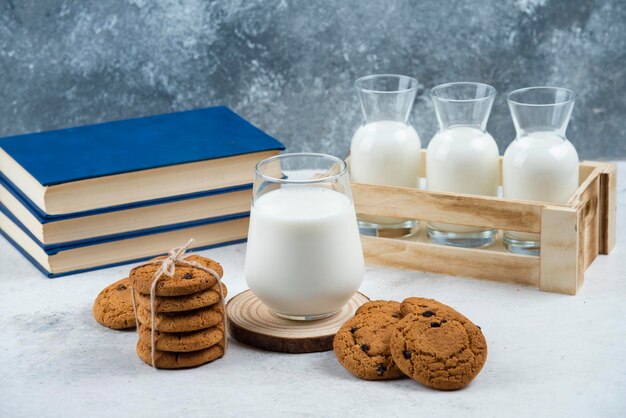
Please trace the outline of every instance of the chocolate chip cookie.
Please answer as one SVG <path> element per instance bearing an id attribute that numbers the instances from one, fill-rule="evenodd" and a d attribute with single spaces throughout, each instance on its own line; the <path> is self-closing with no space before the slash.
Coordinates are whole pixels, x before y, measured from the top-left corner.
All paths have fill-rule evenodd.
<path id="1" fill-rule="evenodd" d="M 130 283 L 129 278 L 124 278 L 113 283 L 101 291 L 95 300 L 92 310 L 94 319 L 101 324 L 112 329 L 124 329 L 135 328 L 135 322 Z"/>
<path id="2" fill-rule="evenodd" d="M 186 265 L 181 263 L 177 263 L 173 277 L 169 277 L 164 275 L 159 279 L 155 291 L 155 296 L 177 296 L 188 295 L 208 289 L 217 284 L 217 279 L 211 274 L 198 268 Z M 160 264 L 150 264 L 137 267 L 132 270 L 129 276 L 135 290 L 140 293 L 145 295 L 149 295 L 156 271 L 160 268 Z M 191 255 L 186 259 L 214 270 L 221 278 L 223 274 L 223 270 L 220 264 L 210 259 L 196 255 Z M 157 257 L 151 261 L 163 260 L 165 257 Z"/>
<path id="3" fill-rule="evenodd" d="M 180 333 L 168 333 L 156 331 L 154 337 L 156 349 L 160 351 L 179 352 L 186 352 L 195 351 L 208 348 L 223 341 L 224 338 L 223 325 L 219 324 L 213 327 L 197 331 Z M 151 329 L 143 325 L 139 325 L 139 342 L 149 347 L 151 346 Z"/>
<path id="4" fill-rule="evenodd" d="M 400 309 L 401 317 L 405 316 L 412 313 L 417 313 L 432 312 L 433 315 L 441 310 L 452 310 L 454 309 L 444 304 L 433 299 L 424 298 L 420 297 L 411 297 L 403 300 L 403 301 L 400 305 Z M 426 315 L 430 315 L 430 313 L 426 313 Z"/>
<path id="5" fill-rule="evenodd" d="M 207 363 L 222 357 L 224 353 L 224 349 L 219 343 L 206 349 L 182 353 L 177 353 L 157 350 L 155 351 L 154 362 L 155 367 L 166 369 L 176 369 L 194 367 Z M 136 351 L 139 357 L 148 365 L 152 365 L 152 361 L 151 350 L 149 346 L 144 344 L 140 341 L 137 341 Z"/>
<path id="6" fill-rule="evenodd" d="M 390 313 L 388 314 L 399 316 L 401 304 L 397 301 L 375 300 L 364 303 L 355 311 L 355 316 L 368 313 L 379 312 Z"/>
<path id="7" fill-rule="evenodd" d="M 393 331 L 399 320 L 399 310 L 386 309 L 378 310 L 371 306 L 371 310 L 367 309 L 346 322 L 339 330 L 334 337 L 333 347 L 336 357 L 342 366 L 359 378 L 367 380 L 382 380 L 399 378 L 404 375 L 396 365 L 390 353 L 389 342 Z"/>
<path id="8" fill-rule="evenodd" d="M 223 322 L 223 309 L 220 303 L 210 307 L 178 313 L 155 313 L 155 330 L 166 332 L 190 332 L 212 327 Z M 150 311 L 142 307 L 138 307 L 137 314 L 139 322 L 149 328 L 152 328 L 151 317 Z"/>
<path id="9" fill-rule="evenodd" d="M 402 305 L 406 314 L 396 325 L 390 342 L 391 356 L 400 370 L 413 379 L 431 388 L 442 390 L 455 390 L 466 386 L 478 375 L 485 363 L 487 356 L 487 346 L 486 341 L 480 329 L 463 315 L 448 306 L 432 300 L 419 298 L 409 298 Z"/>
<path id="10" fill-rule="evenodd" d="M 188 295 L 171 297 L 155 296 L 155 312 L 167 313 L 188 311 L 211 306 L 220 301 L 220 292 L 217 283 L 214 286 L 208 289 Z M 138 305 L 146 309 L 150 309 L 150 296 L 135 292 L 136 301 Z M 222 282 L 222 294 L 225 299 L 227 292 L 226 286 Z"/>

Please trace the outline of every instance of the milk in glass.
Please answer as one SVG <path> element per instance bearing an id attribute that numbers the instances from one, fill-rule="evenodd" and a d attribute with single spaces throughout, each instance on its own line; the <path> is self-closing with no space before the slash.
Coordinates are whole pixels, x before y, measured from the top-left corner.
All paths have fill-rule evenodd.
<path id="1" fill-rule="evenodd" d="M 418 186 L 420 162 L 420 137 L 412 126 L 396 121 L 375 121 L 361 126 L 354 134 L 350 150 L 351 160 L 351 175 L 354 182 L 416 188 Z"/>
<path id="2" fill-rule="evenodd" d="M 496 92 L 493 87 L 480 83 L 459 82 L 440 85 L 430 90 L 440 128 L 429 144 L 427 150 L 426 176 L 428 189 L 432 191 L 490 196 L 497 196 L 499 179 L 499 149 L 494 139 L 485 129 Z M 428 236 L 434 242 L 439 244 L 463 247 L 479 247 L 489 245 L 494 241 L 497 231 L 493 229 L 464 225 L 455 225 L 433 222 L 428 222 Z"/>
<path id="3" fill-rule="evenodd" d="M 417 80 L 409 77 L 396 75 L 373 75 L 358 79 L 355 84 L 363 113 L 365 123 L 359 127 L 353 136 L 350 149 L 351 163 L 351 178 L 355 182 L 391 186 L 415 188 L 419 186 L 420 158 L 421 142 L 418 133 L 408 122 L 417 89 Z M 412 234 L 416 225 L 416 221 L 383 216 L 364 216 L 359 218 L 359 226 L 362 234 L 369 235 L 401 236 Z"/>
<path id="4" fill-rule="evenodd" d="M 347 168 L 345 173 L 330 176 L 331 180 L 326 181 L 322 178 L 310 177 L 302 182 L 288 178 L 275 178 L 275 182 L 255 179 L 255 196 L 251 211 L 245 267 L 246 281 L 253 293 L 276 314 L 292 319 L 315 319 L 333 314 L 349 301 L 361 284 L 364 274 L 364 262 L 354 205 L 351 196 Z"/>
<path id="5" fill-rule="evenodd" d="M 565 138 L 565 131 L 575 102 L 575 94 L 567 89 L 548 87 L 535 87 L 517 90 L 509 94 L 507 98 L 518 137 L 508 146 L 503 159 L 503 192 L 505 198 L 538 201 L 559 204 L 566 204 L 578 187 L 579 173 L 579 162 L 578 155 L 573 145 Z M 540 235 L 507 230 L 504 236 L 505 247 L 513 252 L 524 254 L 538 255 L 540 251 Z"/>

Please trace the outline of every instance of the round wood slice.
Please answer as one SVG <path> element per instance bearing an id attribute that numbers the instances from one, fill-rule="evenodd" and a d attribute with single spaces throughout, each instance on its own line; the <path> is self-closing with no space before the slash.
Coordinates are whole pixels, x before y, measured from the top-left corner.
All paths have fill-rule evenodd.
<path id="1" fill-rule="evenodd" d="M 271 351 L 290 353 L 306 353 L 326 351 L 332 350 L 334 335 L 345 321 L 353 317 L 358 307 L 369 300 L 366 296 L 358 292 L 353 297 L 338 313 L 328 318 L 312 321 L 297 321 L 280 318 L 271 313 L 267 308 L 249 289 L 233 297 L 226 306 L 230 335 L 238 341 L 244 344 Z"/>

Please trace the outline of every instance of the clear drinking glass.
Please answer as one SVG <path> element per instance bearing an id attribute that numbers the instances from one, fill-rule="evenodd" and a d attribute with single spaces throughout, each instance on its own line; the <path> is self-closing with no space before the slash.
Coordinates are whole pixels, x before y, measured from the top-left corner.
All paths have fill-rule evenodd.
<path id="1" fill-rule="evenodd" d="M 566 203 L 577 189 L 579 177 L 579 162 L 578 155 L 574 147 L 565 136 L 567 126 L 574 106 L 576 95 L 571 90 L 555 87 L 531 87 L 513 91 L 506 96 L 517 134 L 515 139 L 506 150 L 503 160 L 503 190 L 505 198 L 539 201 L 560 204 Z M 540 254 L 540 235 L 536 234 L 506 231 L 504 235 L 504 245 L 510 252 L 534 255 Z"/>
<path id="2" fill-rule="evenodd" d="M 497 89 L 486 84 L 469 82 L 456 82 L 439 85 L 433 88 L 430 93 L 435 109 L 440 129 L 429 143 L 427 151 L 426 176 L 428 189 L 435 191 L 491 196 L 497 196 L 499 179 L 499 150 L 494 138 L 485 130 Z M 431 241 L 440 244 L 463 247 L 480 247 L 490 245 L 494 240 L 498 230 L 472 226 L 456 225 L 428 222 L 428 234 Z"/>
<path id="3" fill-rule="evenodd" d="M 364 124 L 359 127 L 352 138 L 350 154 L 351 162 L 350 173 L 354 182 L 415 188 L 419 186 L 420 153 L 421 142 L 418 134 L 408 121 L 417 91 L 418 83 L 416 79 L 406 76 L 385 74 L 362 77 L 355 81 L 355 85 L 364 118 Z M 359 227 L 362 234 L 377 236 L 408 236 L 416 230 L 417 221 L 389 217 L 369 216 L 359 218 Z"/>
<path id="4" fill-rule="evenodd" d="M 364 261 L 346 163 L 339 158 L 323 154 L 305 153 L 282 154 L 262 161 L 256 167 L 245 267 L 246 281 L 253 293 L 275 314 L 288 319 L 313 320 L 331 316 L 347 303 L 360 286 L 364 275 Z"/>

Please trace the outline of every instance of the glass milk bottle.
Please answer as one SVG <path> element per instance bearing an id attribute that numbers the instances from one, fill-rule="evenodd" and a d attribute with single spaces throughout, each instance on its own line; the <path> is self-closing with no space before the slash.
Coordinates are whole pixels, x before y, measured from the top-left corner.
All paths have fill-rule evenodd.
<path id="1" fill-rule="evenodd" d="M 437 86 L 432 89 L 430 95 L 433 101 L 440 129 L 429 143 L 427 150 L 426 177 L 428 190 L 435 191 L 491 196 L 497 196 L 499 179 L 499 149 L 494 139 L 485 129 L 496 93 L 495 88 L 486 84 L 466 82 L 456 82 Z M 479 247 L 490 245 L 494 240 L 498 230 L 477 227 L 428 222 L 428 237 L 434 242 L 439 244 L 463 247 Z"/>
<path id="2" fill-rule="evenodd" d="M 352 139 L 350 152 L 351 160 L 350 170 L 352 181 L 360 183 L 417 188 L 419 184 L 419 176 L 421 143 L 418 132 L 407 122 L 415 99 L 418 83 L 416 79 L 400 75 L 371 75 L 357 79 L 355 83 L 365 123 L 357 129 Z M 359 217 L 359 228 L 363 235 L 398 236 L 408 235 L 415 231 L 416 221 L 385 217 Z"/>
<path id="3" fill-rule="evenodd" d="M 531 87 L 513 91 L 507 95 L 507 100 L 517 134 L 515 139 L 506 150 L 503 161 L 503 190 L 505 198 L 537 201 L 561 204 L 566 203 L 577 189 L 579 177 L 579 162 L 578 155 L 573 145 L 566 139 L 565 132 L 575 103 L 575 93 L 567 89 L 552 87 Z M 522 254 L 538 255 L 540 251 L 540 234 L 506 231 L 504 235 L 504 244 L 509 251 Z"/>

